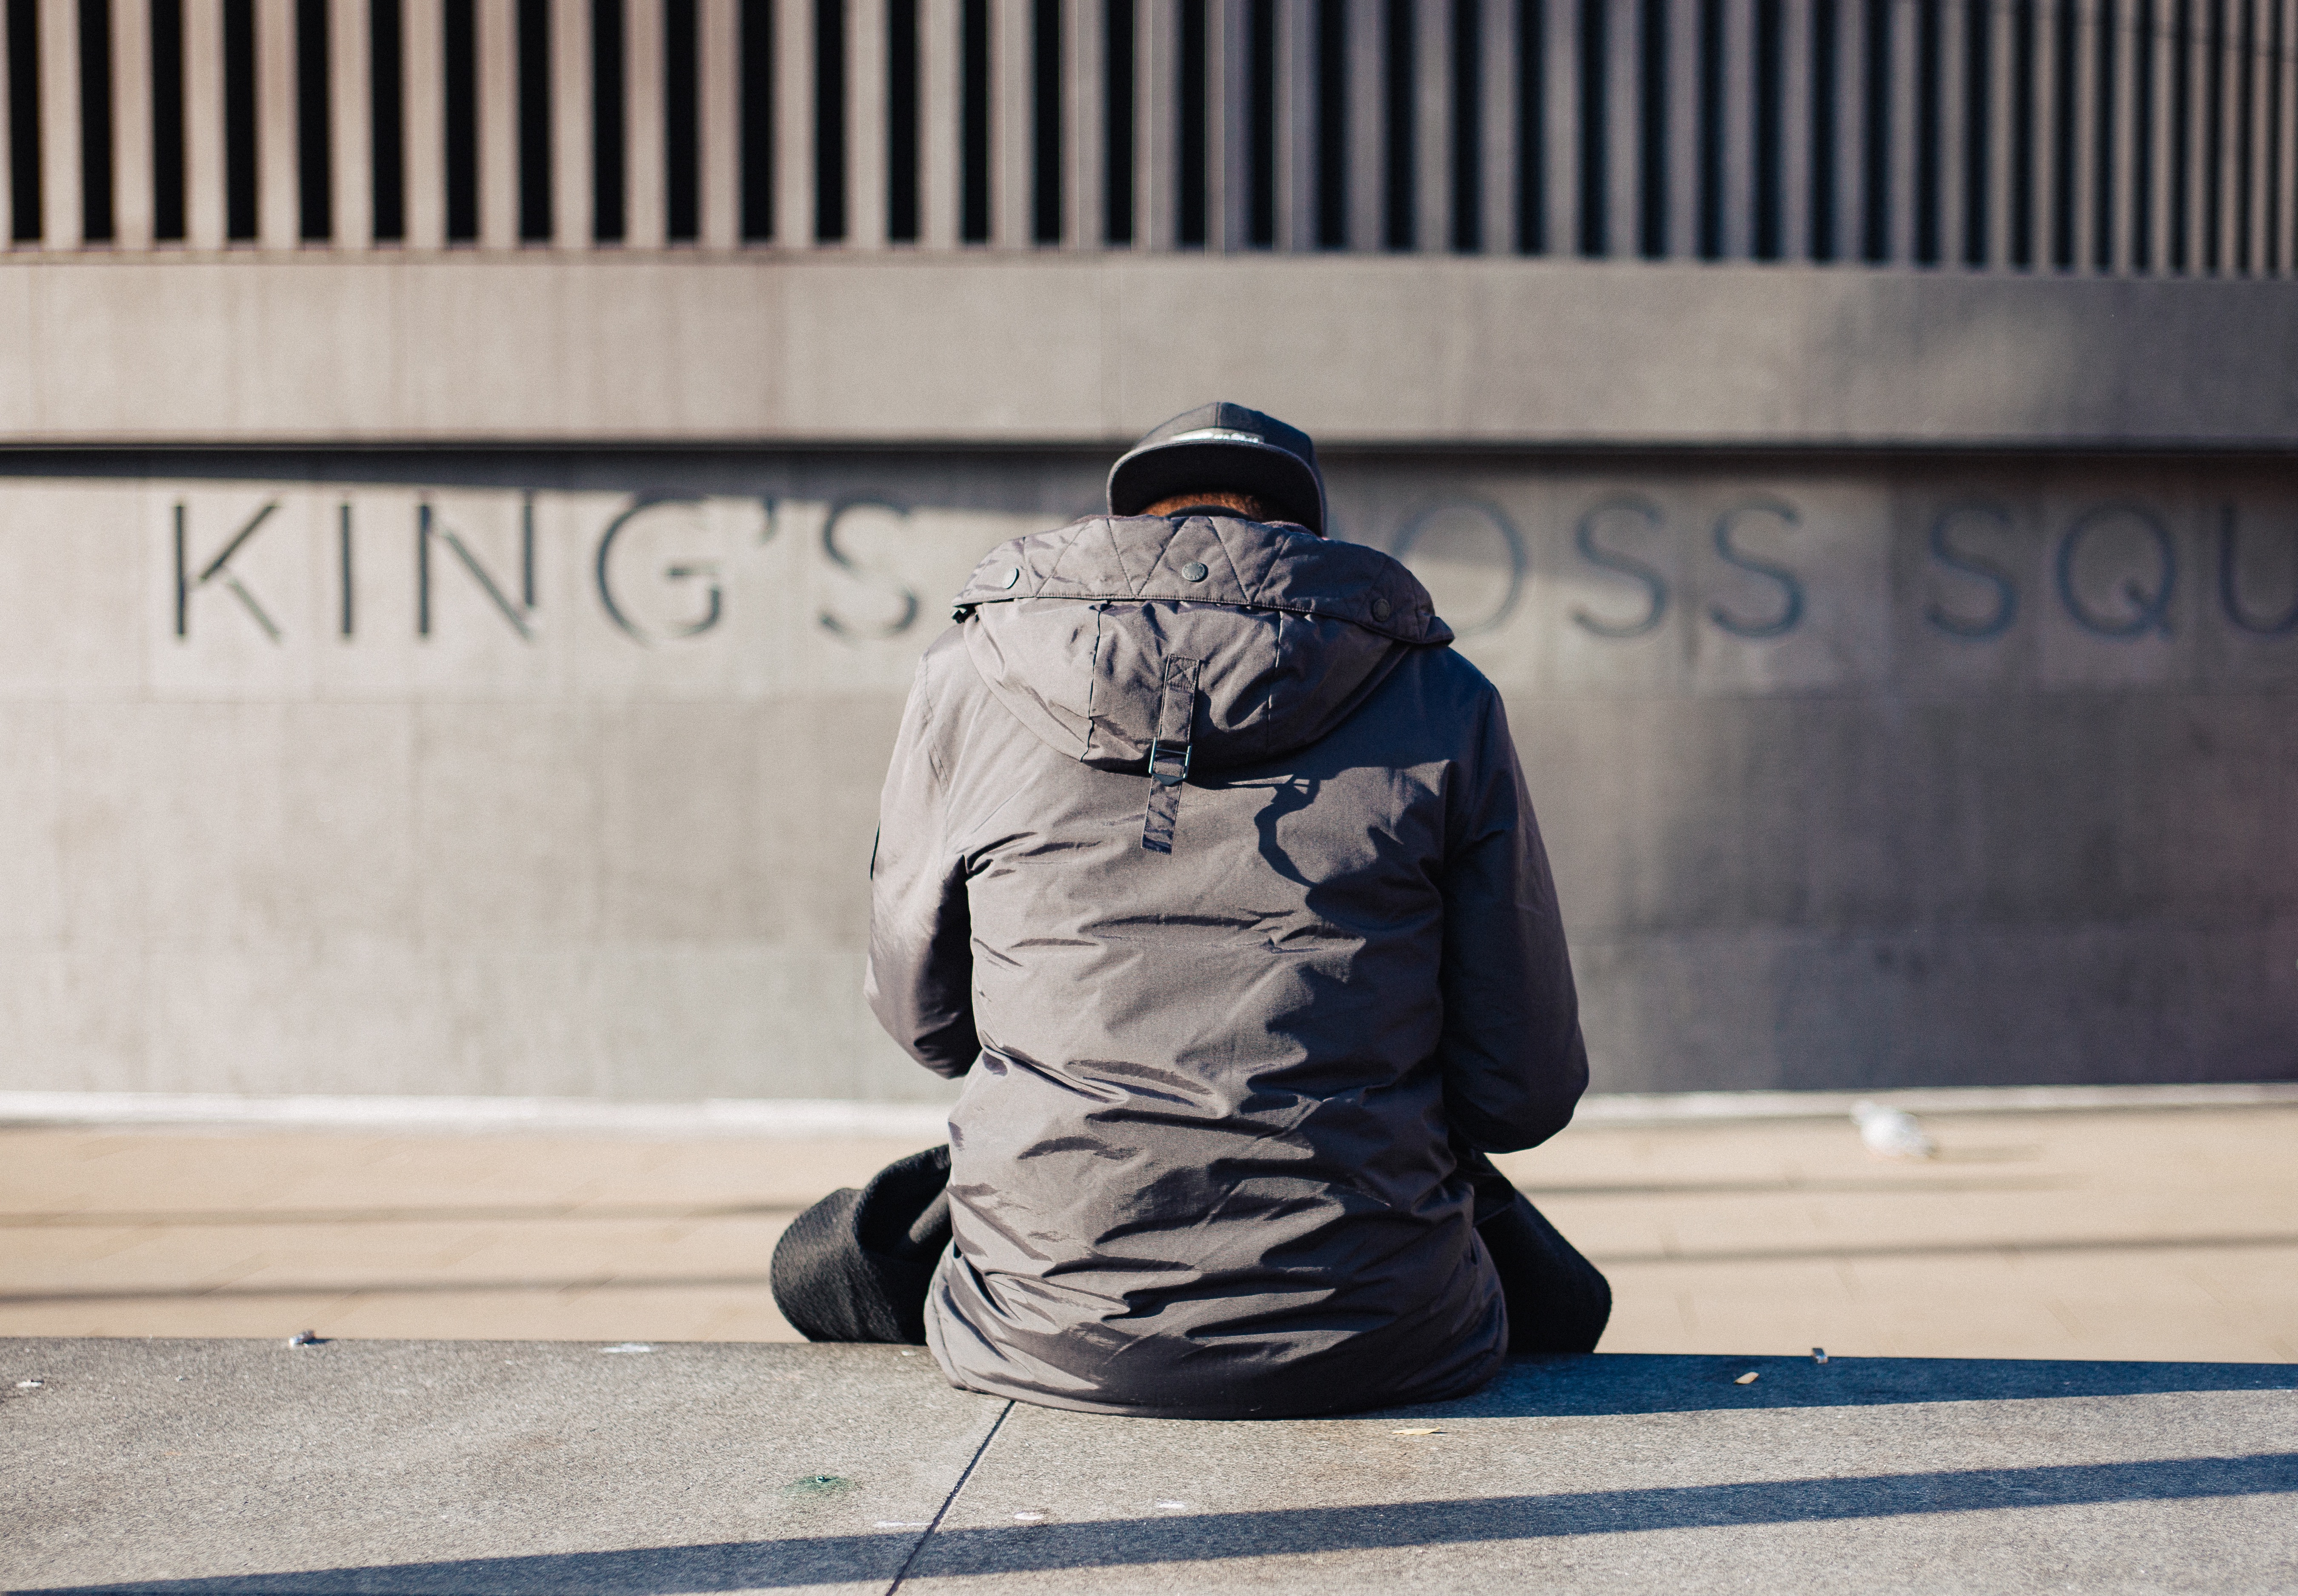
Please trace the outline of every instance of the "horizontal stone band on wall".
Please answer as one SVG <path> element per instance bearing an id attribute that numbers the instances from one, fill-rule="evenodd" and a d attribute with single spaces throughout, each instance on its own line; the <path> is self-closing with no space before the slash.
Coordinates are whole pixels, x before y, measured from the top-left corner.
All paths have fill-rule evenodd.
<path id="1" fill-rule="evenodd" d="M 1046 253 L 999 259 L 922 253 L 672 260 L 599 253 L 549 256 L 158 260 L 73 255 L 0 270 L 0 433 L 12 444 L 860 444 L 1113 447 L 1217 394 L 1252 403 L 1306 428 L 1323 446 L 1716 445 L 2273 449 L 2298 448 L 2298 299 L 2280 282 L 1898 272 L 1371 255 L 1292 257 Z"/>
<path id="2" fill-rule="evenodd" d="M 601 248 L 875 247 L 1405 251 L 1947 266 L 1975 269 L 2287 276 L 2298 260 L 2298 4 L 2292 0 L 4 0 L 0 210 L 15 248 Z"/>

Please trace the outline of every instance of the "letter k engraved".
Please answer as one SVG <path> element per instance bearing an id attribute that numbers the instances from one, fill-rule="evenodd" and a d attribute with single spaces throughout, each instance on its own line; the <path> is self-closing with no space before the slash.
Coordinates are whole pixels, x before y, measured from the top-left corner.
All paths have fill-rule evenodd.
<path id="1" fill-rule="evenodd" d="M 274 644 L 282 641 L 282 631 L 228 565 L 247 544 L 278 506 L 278 500 L 265 502 L 194 577 L 192 574 L 188 553 L 187 506 L 179 500 L 174 507 L 174 547 L 176 583 L 175 633 L 179 638 L 187 638 L 189 603 L 194 591 L 218 580 L 235 596 Z"/>

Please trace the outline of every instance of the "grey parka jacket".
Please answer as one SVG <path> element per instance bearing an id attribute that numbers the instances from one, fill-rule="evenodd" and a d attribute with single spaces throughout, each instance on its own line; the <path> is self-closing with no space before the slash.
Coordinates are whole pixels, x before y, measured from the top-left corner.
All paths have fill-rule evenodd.
<path id="1" fill-rule="evenodd" d="M 1094 518 L 992 550 L 958 598 L 960 623 L 929 649 L 919 668 L 881 801 L 866 993 L 880 1022 L 926 1068 L 967 1082 L 951 1117 L 953 1238 L 927 1305 L 929 1346 L 955 1385 L 1063 1408 L 1173 1418 L 1299 1415 L 1458 1396 L 1486 1380 L 1505 1353 L 1506 1312 L 1448 1138 L 1492 1152 L 1528 1148 L 1563 1127 L 1586 1082 L 1575 993 L 1548 865 L 1496 690 L 1460 657 L 1421 585 L 1393 558 L 1289 525 L 1194 517 Z"/>

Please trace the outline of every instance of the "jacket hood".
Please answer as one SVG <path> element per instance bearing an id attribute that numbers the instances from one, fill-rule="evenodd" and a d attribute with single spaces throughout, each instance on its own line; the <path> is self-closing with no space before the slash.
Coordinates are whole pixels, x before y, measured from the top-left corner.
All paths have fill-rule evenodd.
<path id="1" fill-rule="evenodd" d="M 971 660 L 996 699 L 1048 746 L 1098 769 L 1144 771 L 1156 740 L 1186 744 L 1196 768 L 1240 765 L 1281 756 L 1315 742 L 1354 710 L 1412 648 L 1447 646 L 1454 638 L 1421 584 L 1397 559 L 1372 548 L 1328 541 L 1298 525 L 1219 517 L 1099 517 L 1004 543 L 986 556 L 955 602 Z M 1191 690 L 1172 691 L 1185 673 Z"/>

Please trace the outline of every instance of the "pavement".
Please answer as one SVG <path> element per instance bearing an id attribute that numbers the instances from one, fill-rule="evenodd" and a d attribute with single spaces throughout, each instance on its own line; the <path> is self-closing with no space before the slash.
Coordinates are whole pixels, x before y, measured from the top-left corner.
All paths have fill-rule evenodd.
<path id="1" fill-rule="evenodd" d="M 1330 1419 L 1236 1423 L 1104 1418 L 1031 1408 L 951 1390 L 925 1356 L 898 1349 L 710 1344 L 60 1339 L 0 1341 L 0 1584 L 17 1592 L 587 1592 L 620 1596 L 796 1589 L 837 1592 L 1112 1592 L 1437 1591 L 1684 1592 L 2261 1592 L 2298 1589 L 2298 1367 L 2272 1365 L 1638 1355 L 1518 1361 L 1471 1400 Z"/>
<path id="2" fill-rule="evenodd" d="M 1870 1158 L 1847 1120 L 1576 1124 L 1542 1149 L 1500 1162 L 1614 1281 L 1617 1306 L 1603 1352 L 1911 1357 L 2298 1362 L 2298 1104 L 2235 1108 L 1924 1114 L 1940 1155 L 1914 1162 Z M 771 1302 L 765 1264 L 783 1225 L 804 1204 L 923 1144 L 893 1137 L 202 1129 L 78 1126 L 0 1128 L 0 1336 L 284 1336 L 306 1327 L 334 1338 L 740 1341 L 795 1339 Z"/>
<path id="3" fill-rule="evenodd" d="M 1874 1160 L 1846 1121 L 1586 1123 L 1502 1165 L 1611 1276 L 1619 1305 L 1596 1356 L 1519 1362 L 1467 1402 L 1330 1419 L 1234 1424 L 1087 1418 L 954 1392 L 919 1352 L 790 1345 L 764 1278 L 773 1241 L 800 1206 L 919 1145 L 897 1137 L 427 1133 L 28 1126 L 0 1135 L 0 1589 L 42 1592 L 1040 1592 L 1389 1591 L 2298 1592 L 2298 1105 L 1924 1116 L 1936 1159 Z"/>

